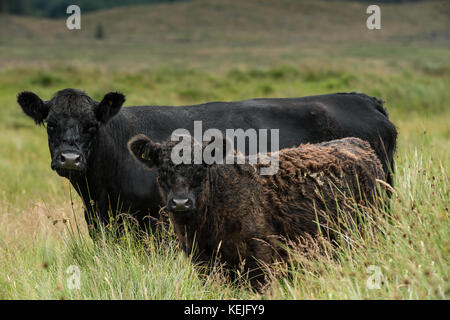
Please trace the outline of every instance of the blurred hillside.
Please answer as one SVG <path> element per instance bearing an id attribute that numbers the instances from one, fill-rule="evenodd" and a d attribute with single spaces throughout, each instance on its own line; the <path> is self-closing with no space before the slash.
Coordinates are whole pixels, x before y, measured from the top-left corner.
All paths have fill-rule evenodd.
<path id="1" fill-rule="evenodd" d="M 48 62 L 59 62 L 108 63 L 129 67 L 141 64 L 158 64 L 185 65 L 187 61 L 193 66 L 209 64 L 212 68 L 222 61 L 244 64 L 273 64 L 277 61 L 292 63 L 305 56 L 328 55 L 352 48 L 352 52 L 345 51 L 344 55 L 358 55 L 360 50 L 373 50 L 374 54 L 391 54 L 385 47 L 394 48 L 400 46 L 433 47 L 448 47 L 450 40 L 450 1 L 417 1 L 409 3 L 381 4 L 381 30 L 367 30 L 366 25 L 366 9 L 368 4 L 359 1 L 285 0 L 274 1 L 270 0 L 193 0 L 170 3 L 119 7 L 86 13 L 82 9 L 81 30 L 67 30 L 65 18 L 51 19 L 14 15 L 0 15 L 0 65 Z M 122 62 L 132 57 L 132 63 Z"/>

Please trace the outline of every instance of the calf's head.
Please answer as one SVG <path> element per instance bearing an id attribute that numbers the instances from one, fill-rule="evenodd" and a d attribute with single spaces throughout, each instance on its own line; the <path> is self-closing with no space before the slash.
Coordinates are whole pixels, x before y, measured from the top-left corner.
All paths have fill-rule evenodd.
<path id="1" fill-rule="evenodd" d="M 33 92 L 22 92 L 18 95 L 17 100 L 24 113 L 33 119 L 37 125 L 46 124 L 48 137 L 48 142 L 51 155 L 51 168 L 60 175 L 69 178 L 85 174 L 88 167 L 88 160 L 95 147 L 99 129 L 118 113 L 125 100 L 124 95 L 112 92 L 105 95 L 101 102 L 96 102 L 82 91 L 73 89 L 65 89 L 56 93 L 51 100 L 43 101 Z"/>
<path id="2" fill-rule="evenodd" d="M 161 194 L 166 204 L 166 209 L 175 217 L 186 217 L 197 210 L 201 210 L 203 205 L 209 196 L 210 184 L 210 172 L 208 169 L 209 165 L 204 163 L 198 164 L 193 163 L 193 152 L 190 156 L 192 161 L 188 164 L 181 163 L 177 164 L 172 161 L 174 150 L 177 154 L 179 149 L 173 149 L 180 143 L 171 141 L 160 143 L 156 143 L 144 135 L 138 135 L 131 139 L 128 144 L 129 152 L 142 164 L 148 168 L 158 168 L 158 183 Z M 193 150 L 193 145 L 199 143 L 189 136 L 186 136 L 192 144 L 191 150 Z M 203 151 L 206 146 L 200 146 Z"/>

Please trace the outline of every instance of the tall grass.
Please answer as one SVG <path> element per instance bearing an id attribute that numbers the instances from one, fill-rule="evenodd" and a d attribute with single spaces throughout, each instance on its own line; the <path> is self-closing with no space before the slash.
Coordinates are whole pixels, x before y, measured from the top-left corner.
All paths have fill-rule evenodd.
<path id="1" fill-rule="evenodd" d="M 218 270 L 207 273 L 198 267 L 178 247 L 174 236 L 170 229 L 165 236 L 143 235 L 137 242 L 131 228 L 117 239 L 114 230 L 104 230 L 100 238 L 94 243 L 87 234 L 80 207 L 53 203 L 20 209 L 13 212 L 2 209 L 0 216 L 1 234 L 0 257 L 0 298 L 75 299 L 211 299 L 234 298 L 303 299 L 449 299 L 449 225 L 448 198 L 449 182 L 444 163 L 428 154 L 421 154 L 416 150 L 400 153 L 401 162 L 397 171 L 395 192 L 391 204 L 391 214 L 390 219 L 372 213 L 362 230 L 354 227 L 351 220 L 346 225 L 350 231 L 349 238 L 341 238 L 339 246 L 330 246 L 326 240 L 309 243 L 310 250 L 291 250 L 292 261 L 288 269 L 276 270 L 270 286 L 264 293 L 258 294 L 233 284 Z M 73 265 L 80 270 L 80 288 L 70 290 L 70 280 L 74 272 L 67 268 Z M 367 283 L 376 270 L 379 276 L 379 287 L 373 288 Z"/>

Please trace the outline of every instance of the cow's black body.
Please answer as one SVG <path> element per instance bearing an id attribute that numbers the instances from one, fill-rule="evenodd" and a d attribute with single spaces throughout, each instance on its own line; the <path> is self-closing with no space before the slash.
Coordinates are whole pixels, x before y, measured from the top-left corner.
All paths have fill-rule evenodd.
<path id="1" fill-rule="evenodd" d="M 143 169 L 127 150 L 127 141 L 137 134 L 142 133 L 158 143 L 168 139 L 175 129 L 186 128 L 193 134 L 194 121 L 202 121 L 203 131 L 209 128 L 226 129 L 279 129 L 279 148 L 291 147 L 304 143 L 313 143 L 352 136 L 361 138 L 369 142 L 379 157 L 387 174 L 392 165 L 396 142 L 396 128 L 389 120 L 380 100 L 362 94 L 348 93 L 332 94 L 299 98 L 277 99 L 260 99 L 232 102 L 213 102 L 199 105 L 175 107 L 154 106 L 125 107 L 100 129 L 92 153 L 87 161 L 86 177 L 71 178 L 71 182 L 79 192 L 87 208 L 95 209 L 95 214 L 102 222 L 107 222 L 109 209 L 113 214 L 122 213 L 131 213 L 141 225 L 145 225 L 145 215 L 158 216 L 161 204 L 161 199 L 157 188 L 155 170 Z M 391 183 L 391 177 L 388 173 L 388 182 Z"/>

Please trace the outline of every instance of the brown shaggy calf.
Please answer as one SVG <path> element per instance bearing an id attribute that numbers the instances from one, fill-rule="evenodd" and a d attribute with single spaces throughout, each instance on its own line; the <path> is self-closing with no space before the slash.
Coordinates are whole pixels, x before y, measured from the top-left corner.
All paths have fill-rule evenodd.
<path id="1" fill-rule="evenodd" d="M 257 173 L 263 164 L 182 164 L 174 165 L 171 159 L 171 152 L 176 142 L 155 143 L 145 136 L 140 135 L 129 141 L 129 150 L 142 163 L 148 167 L 159 167 L 158 183 L 172 223 L 181 246 L 187 253 L 196 252 L 200 261 L 209 261 L 217 255 L 227 265 L 233 267 L 243 266 L 246 271 L 255 270 L 260 262 L 268 265 L 279 259 L 285 259 L 285 254 L 280 247 L 280 240 L 295 239 L 300 236 L 316 235 L 318 231 L 317 220 L 322 225 L 326 225 L 337 213 L 337 206 L 343 208 L 346 197 L 354 197 L 358 202 L 369 204 L 375 202 L 374 193 L 377 179 L 385 180 L 384 172 L 378 159 L 368 143 L 357 138 L 348 138 L 317 144 L 307 144 L 279 151 L 279 169 L 276 174 L 263 176 Z M 252 284 L 257 284 L 261 279 L 254 278 Z M 249 276 L 255 276 L 260 274 L 254 273 Z"/>

